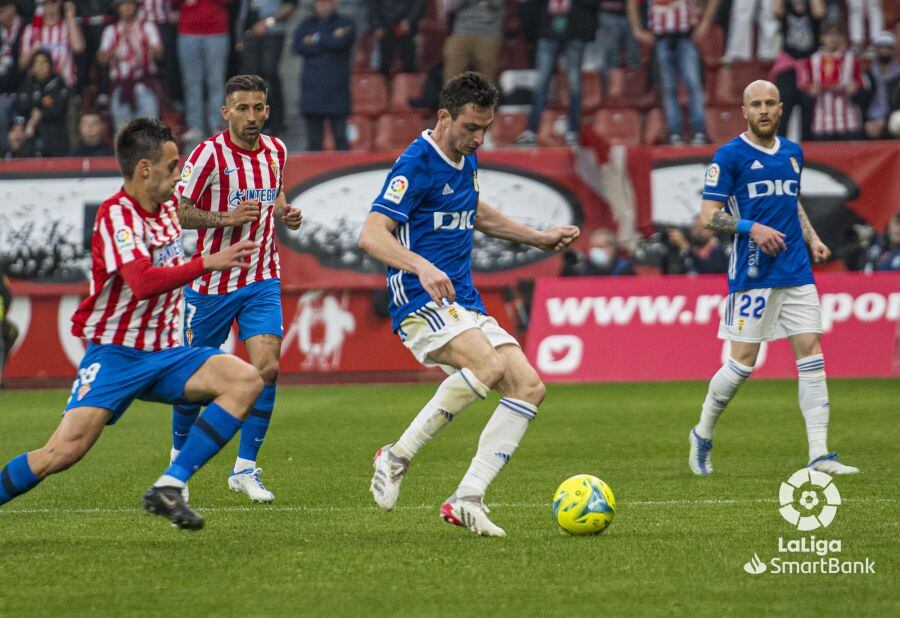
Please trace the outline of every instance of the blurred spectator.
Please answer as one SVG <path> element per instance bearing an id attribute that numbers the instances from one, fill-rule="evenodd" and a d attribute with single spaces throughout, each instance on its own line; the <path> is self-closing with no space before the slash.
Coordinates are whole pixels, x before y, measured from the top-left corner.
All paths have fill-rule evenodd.
<path id="1" fill-rule="evenodd" d="M 884 31 L 875 36 L 873 40 L 876 56 L 866 73 L 866 80 L 868 84 L 867 92 L 869 100 L 866 114 L 865 131 L 868 138 L 875 139 L 881 139 L 887 137 L 887 121 L 891 112 L 890 95 L 891 91 L 900 87 L 900 62 L 896 57 L 896 43 L 894 35 L 890 32 Z"/>
<path id="2" fill-rule="evenodd" d="M 877 238 L 870 248 L 869 253 L 869 261 L 866 270 L 876 270 L 880 271 L 891 270 L 900 270 L 900 212 L 895 212 L 888 223 L 884 235 Z"/>
<path id="3" fill-rule="evenodd" d="M 606 228 L 597 228 L 590 234 L 588 252 L 586 258 L 573 251 L 567 251 L 563 257 L 564 262 L 560 276 L 606 276 L 633 275 L 634 271 L 630 261 L 621 253 L 614 233 Z"/>
<path id="4" fill-rule="evenodd" d="M 78 145 L 71 151 L 71 156 L 78 157 L 92 157 L 113 156 L 114 152 L 107 141 L 106 136 L 106 126 L 99 112 L 94 109 L 88 109 L 80 114 L 78 129 Z"/>
<path id="5" fill-rule="evenodd" d="M 205 137 L 223 130 L 224 122 L 220 114 L 220 108 L 224 103 L 224 90 L 226 67 L 229 56 L 229 14 L 227 6 L 231 0 L 180 0 L 180 16 L 178 32 L 178 52 L 182 78 L 187 129 L 181 138 L 186 145 L 193 146 Z"/>
<path id="6" fill-rule="evenodd" d="M 6 137 L 10 127 L 10 122 L 21 78 L 21 74 L 18 63 L 20 40 L 24 26 L 23 20 L 17 14 L 13 0 L 0 0 L 0 151 L 5 151 Z"/>
<path id="7" fill-rule="evenodd" d="M 776 37 L 778 30 L 778 22 L 773 12 L 773 3 L 780 0 L 731 0 L 730 19 L 725 52 L 721 60 L 724 65 L 736 61 L 753 60 L 752 45 L 754 20 L 758 27 L 758 45 L 756 51 L 756 57 L 761 60 L 773 60 L 776 53 Z"/>
<path id="8" fill-rule="evenodd" d="M 237 32 L 242 33 L 237 45 L 240 55 L 240 73 L 261 75 L 269 85 L 268 101 L 270 108 L 270 115 L 267 124 L 267 133 L 277 135 L 285 132 L 283 90 L 279 72 L 286 31 L 286 22 L 296 8 L 297 0 L 240 0 L 240 5 Z"/>
<path id="9" fill-rule="evenodd" d="M 73 87 L 77 80 L 77 75 L 74 55 L 82 53 L 85 49 L 85 41 L 76 17 L 76 5 L 70 1 L 63 4 L 62 0 L 38 0 L 38 9 L 32 21 L 25 29 L 22 36 L 19 61 L 20 68 L 24 69 L 31 64 L 32 55 L 39 49 L 47 50 L 51 54 L 55 71 L 62 79 L 67 87 Z"/>
<path id="10" fill-rule="evenodd" d="M 324 121 L 328 119 L 337 150 L 349 150 L 346 122 L 351 109 L 350 84 L 351 56 L 355 33 L 353 22 L 336 11 L 337 0 L 315 0 L 315 14 L 302 22 L 294 32 L 293 51 L 304 58 L 300 83 L 300 110 L 305 123 L 307 139 L 307 149 L 314 151 L 322 150 L 323 142 Z"/>
<path id="11" fill-rule="evenodd" d="M 849 37 L 855 51 L 859 53 L 863 49 L 863 45 L 866 40 L 864 21 L 868 20 L 869 30 L 869 36 L 873 37 L 884 30 L 884 13 L 881 0 L 846 0 Z M 888 0 L 894 2 L 897 0 Z"/>
<path id="12" fill-rule="evenodd" d="M 564 54 L 569 94 L 569 106 L 565 139 L 566 145 L 578 145 L 581 126 L 581 91 L 582 63 L 586 45 L 594 39 L 596 34 L 599 0 L 548 0 L 544 5 L 536 54 L 537 85 L 534 94 L 527 129 L 515 140 L 518 145 L 535 145 L 542 114 L 549 98 L 549 92 L 559 56 Z"/>
<path id="13" fill-rule="evenodd" d="M 110 90 L 107 67 L 103 65 L 96 65 L 95 60 L 101 45 L 103 33 L 107 26 L 114 22 L 113 13 L 114 0 L 76 0 L 78 20 L 85 43 L 85 48 L 83 53 L 76 54 L 77 74 L 77 89 L 80 93 L 88 84 L 95 84 L 100 95 L 99 103 L 105 106 L 108 102 L 108 94 Z"/>
<path id="14" fill-rule="evenodd" d="M 801 111 L 801 140 L 806 141 L 812 139 L 812 122 L 814 103 L 810 95 L 799 88 L 805 68 L 804 63 L 818 48 L 820 25 L 826 11 L 824 0 L 774 0 L 773 9 L 775 17 L 779 20 L 783 43 L 769 77 L 777 86 L 781 95 L 783 111 L 778 133 L 786 137 L 792 112 L 799 106 Z"/>
<path id="15" fill-rule="evenodd" d="M 540 28 L 543 0 L 517 0 L 517 13 L 521 30 L 521 34 L 526 44 L 527 53 L 529 66 L 535 66 L 536 47 L 540 32 Z"/>
<path id="16" fill-rule="evenodd" d="M 479 72 L 493 80 L 496 78 L 498 58 L 502 45 L 502 25 L 505 7 L 505 0 L 446 0 L 448 15 L 453 24 L 450 36 L 446 39 L 443 52 L 444 60 L 444 82 L 449 81 L 453 77 L 469 69 Z"/>
<path id="17" fill-rule="evenodd" d="M 138 17 L 138 0 L 113 0 L 119 20 L 105 29 L 96 60 L 103 65 L 109 65 L 111 108 L 114 124 L 117 130 L 136 117 L 159 118 L 158 83 L 156 77 L 156 60 L 163 55 L 162 41 L 154 23 Z"/>
<path id="18" fill-rule="evenodd" d="M 729 253 L 717 237 L 714 231 L 705 227 L 698 216 L 687 234 L 680 228 L 674 227 L 666 229 L 666 237 L 670 250 L 667 255 L 662 270 L 664 274 L 692 274 L 723 273 L 727 272 L 729 260 Z"/>
<path id="19" fill-rule="evenodd" d="M 183 94 L 177 50 L 179 13 L 173 6 L 173 0 L 141 0 L 141 17 L 156 25 L 159 32 L 163 48 L 160 76 L 162 80 L 166 95 L 179 113 L 183 113 Z"/>
<path id="20" fill-rule="evenodd" d="M 393 63 L 395 47 L 399 50 L 403 72 L 416 72 L 415 45 L 415 37 L 420 19 L 424 16 L 427 0 L 373 0 L 371 16 L 371 24 L 375 38 L 379 43 L 379 71 L 384 74 L 390 73 Z"/>
<path id="21" fill-rule="evenodd" d="M 24 129 L 27 139 L 35 138 L 37 154 L 45 157 L 66 156 L 69 151 L 66 118 L 70 95 L 69 90 L 64 81 L 54 70 L 51 56 L 47 51 L 39 50 L 32 54 L 32 59 L 27 75 L 20 88 L 16 106 L 16 113 L 27 120 Z"/>
<path id="22" fill-rule="evenodd" d="M 3 151 L 3 159 L 28 158 L 35 157 L 36 155 L 34 144 L 34 139 L 29 137 L 26 133 L 26 118 L 19 116 L 15 116 L 12 120 L 6 136 L 6 145 Z"/>
<path id="23" fill-rule="evenodd" d="M 682 112 L 678 97 L 678 77 L 682 80 L 687 89 L 688 99 L 688 113 L 692 132 L 691 145 L 709 144 L 705 126 L 705 99 L 702 78 L 702 65 L 699 49 L 695 43 L 706 35 L 718 8 L 719 0 L 709 0 L 699 21 L 696 0 L 649 0 L 648 20 L 649 30 L 640 23 L 640 15 L 637 0 L 628 0 L 628 14 L 635 37 L 646 44 L 653 46 L 669 137 L 669 143 L 673 145 L 685 145 L 682 124 Z"/>
<path id="24" fill-rule="evenodd" d="M 610 71 L 619 67 L 622 63 L 622 56 L 624 56 L 626 68 L 635 69 L 640 67 L 642 62 L 640 46 L 631 29 L 626 10 L 626 0 L 600 0 L 599 7 L 599 18 L 596 42 L 600 51 L 602 64 L 601 69 L 605 83 Z"/>
<path id="25" fill-rule="evenodd" d="M 846 48 L 845 38 L 839 24 L 832 22 L 824 26 L 820 38 L 821 48 L 805 61 L 805 72 L 809 81 L 804 87 L 814 100 L 814 107 L 812 133 L 815 139 L 856 139 L 862 137 L 862 126 L 860 110 L 854 98 L 861 86 L 861 73 L 860 64 L 854 53 Z"/>

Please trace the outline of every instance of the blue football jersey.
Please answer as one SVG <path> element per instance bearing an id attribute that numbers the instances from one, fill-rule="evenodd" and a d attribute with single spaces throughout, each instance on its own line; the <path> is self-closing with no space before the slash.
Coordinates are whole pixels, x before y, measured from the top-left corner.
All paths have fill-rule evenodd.
<path id="1" fill-rule="evenodd" d="M 742 134 L 718 149 L 706 173 L 703 198 L 725 203 L 725 210 L 735 217 L 759 222 L 783 233 L 787 249 L 773 257 L 762 252 L 748 234 L 736 234 L 728 271 L 729 289 L 732 293 L 750 289 L 806 285 L 814 282 L 806 245 L 803 238 L 798 211 L 798 198 L 803 161 L 803 152 L 801 146 L 782 137 L 776 137 L 776 145 L 769 150 L 754 144 Z"/>
<path id="2" fill-rule="evenodd" d="M 472 283 L 471 257 L 479 193 L 476 155 L 464 156 L 458 165 L 454 163 L 439 149 L 427 130 L 409 146 L 395 162 L 371 208 L 399 222 L 394 234 L 403 246 L 423 257 L 448 275 L 456 291 L 456 304 L 486 314 L 482 299 Z M 405 317 L 432 301 L 416 275 L 388 267 L 387 279 L 393 330 L 397 330 Z"/>

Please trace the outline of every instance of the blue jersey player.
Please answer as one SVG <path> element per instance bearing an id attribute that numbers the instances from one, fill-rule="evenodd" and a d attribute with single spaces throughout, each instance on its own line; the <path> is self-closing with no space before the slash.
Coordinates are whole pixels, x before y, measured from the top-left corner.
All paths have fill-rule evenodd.
<path id="1" fill-rule="evenodd" d="M 743 111 L 749 129 L 719 149 L 707 170 L 700 216 L 707 228 L 736 234 L 728 271 L 729 291 L 719 330 L 719 337 L 730 341 L 730 357 L 712 378 L 698 424 L 690 432 L 689 468 L 701 476 L 712 472 L 711 453 L 715 423 L 742 383 L 750 376 L 757 359 L 761 342 L 788 337 L 795 355 L 799 381 L 799 404 L 806 424 L 809 450 L 808 468 L 831 474 L 853 474 L 859 469 L 841 463 L 827 447 L 829 402 L 820 337 L 822 330 L 820 306 L 809 259 L 809 251 L 817 262 L 828 260 L 831 251 L 820 241 L 798 199 L 804 161 L 802 147 L 776 134 L 783 109 L 775 84 L 761 80 L 749 84 L 743 94 Z"/>
<path id="2" fill-rule="evenodd" d="M 482 432 L 476 454 L 456 491 L 443 504 L 439 512 L 446 522 L 465 527 L 482 536 L 505 536 L 504 530 L 490 521 L 482 500 L 487 488 L 514 453 L 545 395 L 545 387 L 515 340 L 487 313 L 472 280 L 471 255 L 474 231 L 559 252 L 579 236 L 578 227 L 561 225 L 541 232 L 516 222 L 479 200 L 477 152 L 492 121 L 499 94 L 491 83 L 480 74 L 468 71 L 450 80 L 442 89 L 436 127 L 423 133 L 398 158 L 373 203 L 359 240 L 361 247 L 387 266 L 392 328 L 421 364 L 441 366 L 449 376 L 397 441 L 381 448 L 375 455 L 375 471 L 370 488 L 377 504 L 386 511 L 394 508 L 409 462 L 434 435 L 467 407 L 496 388 L 501 394 L 499 404 Z"/>

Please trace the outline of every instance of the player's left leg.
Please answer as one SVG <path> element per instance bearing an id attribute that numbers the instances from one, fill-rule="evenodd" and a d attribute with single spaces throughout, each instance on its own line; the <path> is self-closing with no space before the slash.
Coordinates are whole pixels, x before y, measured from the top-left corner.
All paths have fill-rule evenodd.
<path id="1" fill-rule="evenodd" d="M 99 437 L 103 429 L 112 417 L 112 412 L 98 407 L 84 406 L 67 410 L 57 428 L 44 446 L 36 450 L 24 453 L 10 460 L 0 472 L 0 505 L 30 490 L 48 476 L 68 469 L 83 457 Z"/>
<path id="2" fill-rule="evenodd" d="M 828 451 L 827 440 L 830 405 L 819 332 L 792 334 L 789 339 L 795 355 L 798 374 L 798 387 L 799 403 L 807 431 L 809 460 L 808 467 L 829 474 L 853 474 L 859 472 L 858 468 L 848 466 L 837 461 L 837 453 Z"/>
<path id="3" fill-rule="evenodd" d="M 274 494 L 265 487 L 259 477 L 261 469 L 257 467 L 257 458 L 267 433 L 275 403 L 283 330 L 280 280 L 276 279 L 255 282 L 239 290 L 242 297 L 241 307 L 236 316 L 239 327 L 239 339 L 244 341 L 251 364 L 255 367 L 264 383 L 262 391 L 253 405 L 241 431 L 238 455 L 228 482 L 229 488 L 233 491 L 246 494 L 252 502 L 270 502 L 275 499 Z"/>

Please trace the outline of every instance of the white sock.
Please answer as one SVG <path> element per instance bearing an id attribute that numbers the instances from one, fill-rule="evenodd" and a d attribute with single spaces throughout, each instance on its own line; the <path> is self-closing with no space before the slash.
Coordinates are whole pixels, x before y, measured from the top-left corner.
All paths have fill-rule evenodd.
<path id="1" fill-rule="evenodd" d="M 233 471 L 235 473 L 239 473 L 247 469 L 254 469 L 256 466 L 256 461 L 245 459 L 238 457 L 236 459 Z"/>
<path id="2" fill-rule="evenodd" d="M 170 452 L 170 463 L 173 463 L 175 459 L 176 459 L 180 452 L 180 450 L 176 450 L 175 448 L 172 448 Z"/>
<path id="3" fill-rule="evenodd" d="M 394 456 L 410 461 L 420 449 L 457 415 L 478 399 L 486 397 L 490 389 L 478 380 L 469 369 L 463 368 L 445 379 L 438 388 L 434 396 L 423 408 L 390 450 Z"/>
<path id="4" fill-rule="evenodd" d="M 828 453 L 827 438 L 830 409 L 823 354 L 816 354 L 797 360 L 799 405 L 807 428 L 809 459 L 812 460 Z"/>
<path id="5" fill-rule="evenodd" d="M 172 487 L 183 488 L 187 485 L 183 481 L 168 475 L 163 475 L 154 483 L 154 487 Z"/>
<path id="6" fill-rule="evenodd" d="M 537 407 L 527 402 L 507 397 L 503 397 L 481 434 L 477 451 L 456 492 L 457 497 L 476 497 L 482 500 L 488 487 L 511 458 L 515 452 L 530 423 L 537 416 Z"/>
<path id="7" fill-rule="evenodd" d="M 710 381 L 708 392 L 702 407 L 700 420 L 695 429 L 700 438 L 711 439 L 714 435 L 716 422 L 743 382 L 750 377 L 753 367 L 743 365 L 730 357 L 725 364 L 720 368 Z"/>

